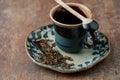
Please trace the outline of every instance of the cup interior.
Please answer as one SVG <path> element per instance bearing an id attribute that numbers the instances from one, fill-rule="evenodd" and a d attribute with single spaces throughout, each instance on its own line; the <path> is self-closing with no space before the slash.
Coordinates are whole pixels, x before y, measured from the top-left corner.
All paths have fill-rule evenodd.
<path id="1" fill-rule="evenodd" d="M 55 24 L 65 26 L 77 26 L 82 24 L 82 21 L 77 18 L 66 10 L 59 5 L 58 5 L 54 7 L 53 7 L 50 12 L 50 14 L 49 14 L 51 19 Z M 92 17 L 92 13 L 90 9 L 87 7 L 81 4 L 75 3 L 67 3 L 68 5 L 79 13 L 83 15 L 83 16 L 87 18 L 91 18 Z"/>

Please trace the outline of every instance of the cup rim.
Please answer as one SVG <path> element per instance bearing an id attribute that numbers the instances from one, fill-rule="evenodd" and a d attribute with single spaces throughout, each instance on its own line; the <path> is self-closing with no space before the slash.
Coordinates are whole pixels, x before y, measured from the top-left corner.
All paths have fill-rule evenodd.
<path id="1" fill-rule="evenodd" d="M 53 14 L 58 7 L 60 7 L 60 5 L 57 5 L 55 6 L 50 10 L 49 15 L 52 21 L 56 24 L 62 26 L 70 26 L 68 27 L 78 26 L 82 25 L 82 23 L 76 24 L 67 24 L 59 22 L 53 18 Z M 86 6 L 82 4 L 78 3 L 68 3 L 66 4 L 71 5 L 79 7 L 86 15 L 90 20 L 92 17 L 92 13 L 90 9 Z"/>

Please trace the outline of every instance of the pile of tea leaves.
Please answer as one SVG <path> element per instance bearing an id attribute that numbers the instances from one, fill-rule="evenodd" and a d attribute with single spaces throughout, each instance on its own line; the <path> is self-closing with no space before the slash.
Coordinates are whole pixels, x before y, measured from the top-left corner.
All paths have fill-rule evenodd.
<path id="1" fill-rule="evenodd" d="M 54 41 L 47 39 L 40 39 L 42 40 L 35 41 L 35 42 L 42 52 L 43 53 L 39 53 L 40 59 L 43 64 L 52 65 L 53 65 L 65 68 L 71 68 L 71 66 L 74 66 L 74 63 L 67 63 L 67 59 L 69 61 L 73 61 L 73 59 L 72 58 L 68 56 L 62 56 L 64 55 L 60 54 L 58 50 L 56 50 L 55 45 L 56 47 L 55 43 L 52 42 Z"/>

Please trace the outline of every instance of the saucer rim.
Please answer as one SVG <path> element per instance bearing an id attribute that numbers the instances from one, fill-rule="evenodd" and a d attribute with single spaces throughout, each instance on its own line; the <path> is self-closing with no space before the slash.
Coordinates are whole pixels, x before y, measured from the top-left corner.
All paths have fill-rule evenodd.
<path id="1" fill-rule="evenodd" d="M 26 44 L 27 46 L 27 40 L 30 34 L 34 31 L 41 28 L 45 27 L 49 25 L 53 25 L 54 24 L 48 24 L 48 25 L 42 26 L 37 28 L 33 30 L 29 33 L 28 32 L 28 36 L 26 36 L 25 41 L 25 49 L 28 56 L 32 61 L 33 62 L 38 65 L 42 67 L 50 69 L 61 73 L 71 73 L 83 71 L 91 68 L 101 61 L 105 59 L 110 53 L 111 52 L 111 48 L 110 44 L 111 44 L 109 40 L 105 34 L 100 31 L 98 31 L 102 33 L 102 35 L 104 35 L 107 39 L 109 47 L 109 51 L 104 53 L 106 54 L 91 64 L 86 66 L 87 67 L 78 68 L 71 70 L 67 69 L 69 70 L 61 70 L 53 67 L 49 65 L 43 64 L 39 62 L 38 62 L 34 59 L 33 59 L 28 51 Z"/>

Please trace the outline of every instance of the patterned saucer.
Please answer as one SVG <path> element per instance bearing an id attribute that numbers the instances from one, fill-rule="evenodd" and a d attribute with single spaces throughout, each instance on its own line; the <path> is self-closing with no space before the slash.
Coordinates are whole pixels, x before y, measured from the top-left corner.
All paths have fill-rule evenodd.
<path id="1" fill-rule="evenodd" d="M 58 66 L 52 65 L 47 65 L 42 63 L 40 59 L 40 55 L 38 53 L 42 52 L 41 51 L 33 42 L 34 41 L 42 39 L 49 39 L 55 41 L 54 38 L 54 33 L 53 24 L 48 25 L 43 27 L 41 27 L 36 30 L 32 31 L 29 35 L 26 40 L 26 45 L 25 43 L 27 53 L 31 60 L 38 65 L 42 66 L 43 67 L 47 68 L 63 73 L 70 73 L 86 70 L 92 67 L 96 64 L 102 60 L 107 57 L 110 52 L 110 45 L 106 36 L 102 33 L 98 31 L 96 31 L 98 41 L 94 47 L 93 46 L 92 42 L 91 37 L 90 35 L 87 35 L 87 39 L 85 40 L 84 47 L 79 53 L 68 53 L 61 50 L 56 46 L 55 48 L 64 56 L 68 56 L 74 59 L 72 60 L 74 61 L 70 61 L 67 63 L 74 63 L 75 65 L 70 67 L 69 69 Z"/>

